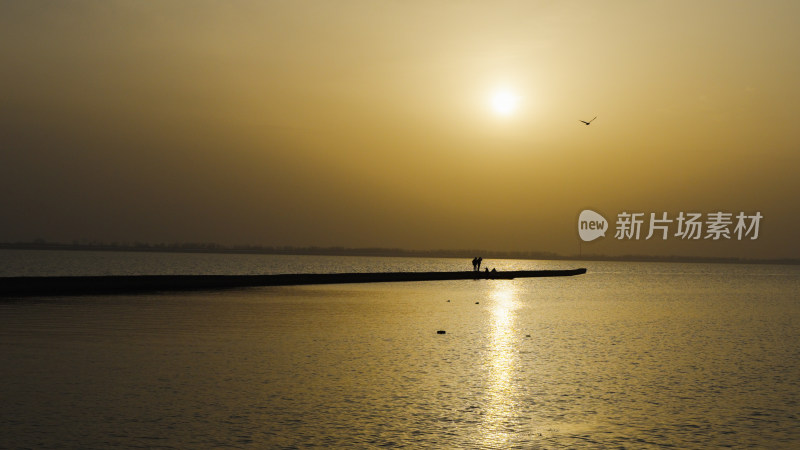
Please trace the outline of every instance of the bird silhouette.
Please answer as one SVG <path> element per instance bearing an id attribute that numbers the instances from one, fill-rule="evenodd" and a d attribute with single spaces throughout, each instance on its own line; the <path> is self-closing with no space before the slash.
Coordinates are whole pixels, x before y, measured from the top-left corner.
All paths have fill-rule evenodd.
<path id="1" fill-rule="evenodd" d="M 580 120 L 580 122 L 581 122 L 588 126 L 591 122 L 597 118 L 597 115 L 596 117 L 587 122 L 587 121 Z"/>

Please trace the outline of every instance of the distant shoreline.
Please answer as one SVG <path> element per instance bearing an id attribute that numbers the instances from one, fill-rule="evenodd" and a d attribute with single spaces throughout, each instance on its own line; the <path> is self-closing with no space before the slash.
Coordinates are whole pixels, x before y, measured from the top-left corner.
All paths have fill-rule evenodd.
<path id="1" fill-rule="evenodd" d="M 0 243 L 0 249 L 32 250 L 92 251 L 184 253 L 235 254 L 342 256 L 403 257 L 440 258 L 465 258 L 470 259 L 478 255 L 488 259 L 551 260 L 578 261 L 662 262 L 691 263 L 758 264 L 800 265 L 800 258 L 771 259 L 753 259 L 722 257 L 657 256 L 639 255 L 563 255 L 549 252 L 497 251 L 489 251 L 480 249 L 452 250 L 410 250 L 395 248 L 300 247 L 284 246 L 273 247 L 263 246 L 227 246 L 211 243 L 157 244 L 137 243 L 133 244 L 79 243 L 70 244 L 42 241 L 28 242 Z"/>

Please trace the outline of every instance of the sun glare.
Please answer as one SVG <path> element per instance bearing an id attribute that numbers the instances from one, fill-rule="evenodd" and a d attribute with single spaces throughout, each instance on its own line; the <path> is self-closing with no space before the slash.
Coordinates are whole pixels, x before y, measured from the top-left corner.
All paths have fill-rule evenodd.
<path id="1" fill-rule="evenodd" d="M 519 101 L 519 97 L 512 92 L 507 90 L 501 90 L 493 93 L 491 97 L 491 106 L 493 111 L 500 116 L 510 116 L 516 111 Z"/>

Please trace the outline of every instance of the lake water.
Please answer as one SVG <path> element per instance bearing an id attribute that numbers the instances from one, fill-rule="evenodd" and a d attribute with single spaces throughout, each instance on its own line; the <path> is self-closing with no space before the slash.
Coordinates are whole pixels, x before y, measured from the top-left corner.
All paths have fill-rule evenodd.
<path id="1" fill-rule="evenodd" d="M 200 448 L 352 448 L 405 446 L 417 448 L 719 448 L 797 448 L 800 444 L 800 266 L 484 260 L 497 270 L 588 267 L 588 273 L 578 277 L 254 288 L 208 292 L 0 300 L 0 448 L 103 448 L 107 447 Z M 35 275 L 181 273 L 247 273 L 458 270 L 471 268 L 470 261 L 449 259 L 12 251 L 0 250 L 0 276 Z"/>

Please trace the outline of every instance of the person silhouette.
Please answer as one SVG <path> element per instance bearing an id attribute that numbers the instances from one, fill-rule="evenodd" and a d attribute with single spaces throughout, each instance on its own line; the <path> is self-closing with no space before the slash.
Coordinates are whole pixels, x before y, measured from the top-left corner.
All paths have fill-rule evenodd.
<path id="1" fill-rule="evenodd" d="M 473 257 L 472 263 L 473 267 L 473 271 L 477 271 L 478 269 L 478 259 L 476 256 L 474 259 Z"/>
<path id="2" fill-rule="evenodd" d="M 480 267 L 482 262 L 482 257 L 478 257 L 476 261 L 477 263 L 477 271 L 480 271 Z"/>

